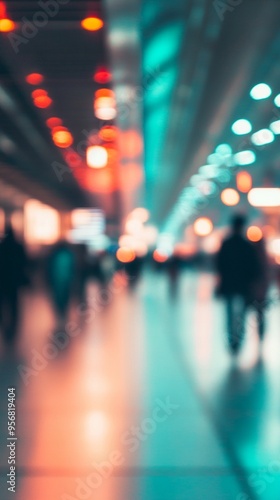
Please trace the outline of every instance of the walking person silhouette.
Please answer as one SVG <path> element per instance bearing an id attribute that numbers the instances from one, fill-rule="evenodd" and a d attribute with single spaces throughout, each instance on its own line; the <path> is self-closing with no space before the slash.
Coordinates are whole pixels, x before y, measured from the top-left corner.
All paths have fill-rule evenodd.
<path id="1" fill-rule="evenodd" d="M 237 354 L 242 344 L 245 332 L 245 318 L 248 307 L 252 299 L 252 291 L 258 275 L 258 262 L 256 250 L 243 234 L 246 218 L 242 215 L 234 215 L 231 222 L 231 234 L 223 242 L 220 250 L 217 256 L 217 269 L 219 277 L 218 294 L 224 297 L 226 303 L 227 329 L 229 348 L 233 354 Z"/>

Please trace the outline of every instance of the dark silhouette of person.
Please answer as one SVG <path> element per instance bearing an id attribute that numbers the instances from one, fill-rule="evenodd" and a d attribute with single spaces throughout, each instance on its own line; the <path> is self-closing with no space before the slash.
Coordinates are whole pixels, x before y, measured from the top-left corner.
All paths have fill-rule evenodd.
<path id="1" fill-rule="evenodd" d="M 225 239 L 217 256 L 217 269 L 219 277 L 218 294 L 225 298 L 226 304 L 228 338 L 229 346 L 233 354 L 238 352 L 243 340 L 244 336 L 245 317 L 247 308 L 252 300 L 252 294 L 253 286 L 257 279 L 259 266 L 256 251 L 252 244 L 244 237 L 243 232 L 246 220 L 243 215 L 235 215 L 232 219 L 231 225 L 232 229 L 230 236 Z"/>
<path id="2" fill-rule="evenodd" d="M 50 289 L 51 295 L 56 312 L 57 313 L 59 322 L 65 321 L 74 287 L 76 276 L 76 267 L 75 256 L 70 246 L 67 242 L 63 241 L 55 245 L 49 257 L 47 269 L 48 274 L 47 279 Z"/>
<path id="3" fill-rule="evenodd" d="M 175 297 L 177 293 L 178 289 L 178 280 L 180 268 L 180 262 L 178 257 L 174 255 L 166 262 L 167 272 L 169 277 L 170 289 L 170 293 L 172 297 Z"/>
<path id="4" fill-rule="evenodd" d="M 257 242 L 253 244 L 254 248 L 255 248 L 258 266 L 258 272 L 255 280 L 253 284 L 252 293 L 252 304 L 256 312 L 257 316 L 258 333 L 261 341 L 263 340 L 265 331 L 265 309 L 267 305 L 267 295 L 269 284 L 269 267 L 268 258 L 265 247 L 265 242 L 263 238 Z"/>
<path id="5" fill-rule="evenodd" d="M 12 344 L 16 337 L 18 324 L 19 308 L 19 292 L 21 287 L 27 284 L 27 276 L 26 274 L 27 260 L 26 254 L 23 246 L 15 237 L 12 227 L 8 225 L 6 229 L 5 236 L 0 245 L 0 322 L 6 344 Z"/>

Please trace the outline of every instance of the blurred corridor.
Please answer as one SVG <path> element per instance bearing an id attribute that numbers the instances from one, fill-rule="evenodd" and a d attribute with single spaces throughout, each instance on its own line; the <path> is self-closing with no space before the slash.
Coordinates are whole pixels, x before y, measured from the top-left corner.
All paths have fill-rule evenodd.
<path id="1" fill-rule="evenodd" d="M 37 498 L 44 499 L 143 499 L 191 498 L 199 500 L 208 496 L 222 500 L 261 499 L 278 499 L 280 482 L 279 435 L 280 394 L 278 389 L 279 371 L 279 303 L 273 299 L 268 314 L 269 330 L 260 358 L 258 339 L 253 317 L 249 317 L 248 333 L 243 351 L 238 360 L 232 360 L 227 352 L 223 324 L 223 314 L 219 300 L 213 298 L 213 275 L 186 270 L 179 280 L 177 298 L 170 305 L 169 282 L 166 276 L 148 270 L 133 292 L 129 292 L 124 275 L 118 276 L 112 293 L 106 296 L 104 305 L 100 307 L 101 288 L 90 282 L 87 291 L 91 305 L 85 319 L 81 318 L 79 304 L 72 304 L 71 321 L 75 337 L 69 335 L 68 345 L 62 334 L 57 345 L 51 340 L 54 323 L 53 311 L 44 292 L 26 293 L 23 299 L 24 305 L 17 355 L 1 361 L 1 426 L 5 436 L 5 394 L 8 383 L 17 386 L 17 435 L 18 499 Z M 2 489 L 4 489 L 7 451 L 4 439 L 1 448 Z"/>
<path id="2" fill-rule="evenodd" d="M 0 500 L 279 500 L 280 482 L 280 111 L 280 0 L 0 0 Z"/>

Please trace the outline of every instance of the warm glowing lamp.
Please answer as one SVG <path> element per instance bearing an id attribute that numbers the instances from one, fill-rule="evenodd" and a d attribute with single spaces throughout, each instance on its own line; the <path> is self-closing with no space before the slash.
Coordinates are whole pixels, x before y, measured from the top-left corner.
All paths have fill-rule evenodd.
<path id="1" fill-rule="evenodd" d="M 202 218 L 199 218 L 195 221 L 193 226 L 195 234 L 196 234 L 199 236 L 205 236 L 209 235 L 212 231 L 213 229 L 213 225 L 212 221 L 208 218 L 204 217 L 200 217 Z"/>
<path id="2" fill-rule="evenodd" d="M 92 168 L 102 168 L 106 166 L 107 164 L 108 158 L 108 154 L 107 149 L 101 146 L 91 146 L 87 148 L 86 155 L 87 165 Z"/>
<path id="3" fill-rule="evenodd" d="M 252 188 L 248 194 L 248 200 L 251 205 L 255 207 L 280 207 L 280 188 Z"/>
<path id="4" fill-rule="evenodd" d="M 81 21 L 81 25 L 85 30 L 92 31 L 97 31 L 101 29 L 104 25 L 104 23 L 102 19 L 98 17 L 94 16 L 92 17 L 88 17 L 84 19 Z"/>
<path id="5" fill-rule="evenodd" d="M 6 17 L 5 13 L 3 17 L 3 15 L 0 16 L 0 32 L 6 33 L 12 31 L 16 28 L 16 23 L 10 19 Z M 3 6 L 1 10 L 2 12 L 3 10 Z"/>
<path id="6" fill-rule="evenodd" d="M 224 189 L 221 193 L 221 200 L 225 205 L 230 206 L 234 206 L 238 204 L 240 200 L 240 196 L 238 192 L 235 190 L 231 188 L 226 188 L 228 189 Z"/>
<path id="7" fill-rule="evenodd" d="M 99 134 L 100 139 L 101 139 L 106 142 L 112 142 L 116 140 L 118 136 L 118 131 L 117 127 L 109 125 L 105 126 L 103 126 L 100 130 L 98 136 Z"/>
<path id="8" fill-rule="evenodd" d="M 252 178 L 250 174 L 246 171 L 242 171 L 237 173 L 236 180 L 237 189 L 241 192 L 244 193 L 248 193 L 252 187 Z"/>
<path id="9" fill-rule="evenodd" d="M 62 148 L 66 148 L 70 147 L 73 143 L 73 138 L 70 132 L 66 129 L 67 130 L 58 130 L 54 132 L 52 137 L 53 137 L 54 144 L 58 147 Z"/>
<path id="10" fill-rule="evenodd" d="M 250 226 L 247 230 L 247 237 L 249 240 L 253 242 L 257 242 L 261 240 L 263 236 L 262 230 L 257 226 Z"/>
<path id="11" fill-rule="evenodd" d="M 117 259 L 121 262 L 124 263 L 128 263 L 133 261 L 134 260 L 135 260 L 136 255 L 134 250 L 128 247 L 121 247 L 117 250 L 116 255 Z"/>

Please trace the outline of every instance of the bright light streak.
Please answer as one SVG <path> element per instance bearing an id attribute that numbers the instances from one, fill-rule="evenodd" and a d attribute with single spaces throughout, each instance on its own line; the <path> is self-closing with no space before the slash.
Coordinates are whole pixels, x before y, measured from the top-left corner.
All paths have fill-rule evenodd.
<path id="1" fill-rule="evenodd" d="M 236 121 L 235 121 L 232 126 L 231 128 L 234 134 L 238 135 L 242 135 L 250 133 L 252 130 L 252 126 L 250 122 L 248 120 L 244 119 L 240 119 Z"/>
<path id="2" fill-rule="evenodd" d="M 267 129 L 262 129 L 252 135 L 251 140 L 254 145 L 258 146 L 262 146 L 273 142 L 275 138 L 274 135 L 271 130 Z"/>
<path id="3" fill-rule="evenodd" d="M 272 92 L 272 91 L 270 87 L 266 84 L 265 83 L 261 83 L 256 85 L 251 89 L 250 94 L 250 96 L 255 100 L 259 100 L 269 98 Z"/>
<path id="4" fill-rule="evenodd" d="M 248 165 L 254 163 L 256 160 L 256 156 L 254 152 L 250 150 L 246 150 L 235 154 L 234 156 L 234 160 L 237 165 Z"/>
<path id="5" fill-rule="evenodd" d="M 255 207 L 280 207 L 280 188 L 253 188 L 248 194 L 248 200 L 251 205 Z"/>
<path id="6" fill-rule="evenodd" d="M 275 121 L 270 124 L 270 128 L 272 132 L 276 135 L 280 134 L 280 120 L 277 120 Z"/>
<path id="7" fill-rule="evenodd" d="M 102 168 L 106 166 L 107 165 L 108 157 L 107 149 L 101 146 L 91 146 L 87 148 L 86 155 L 87 165 L 92 168 Z"/>

